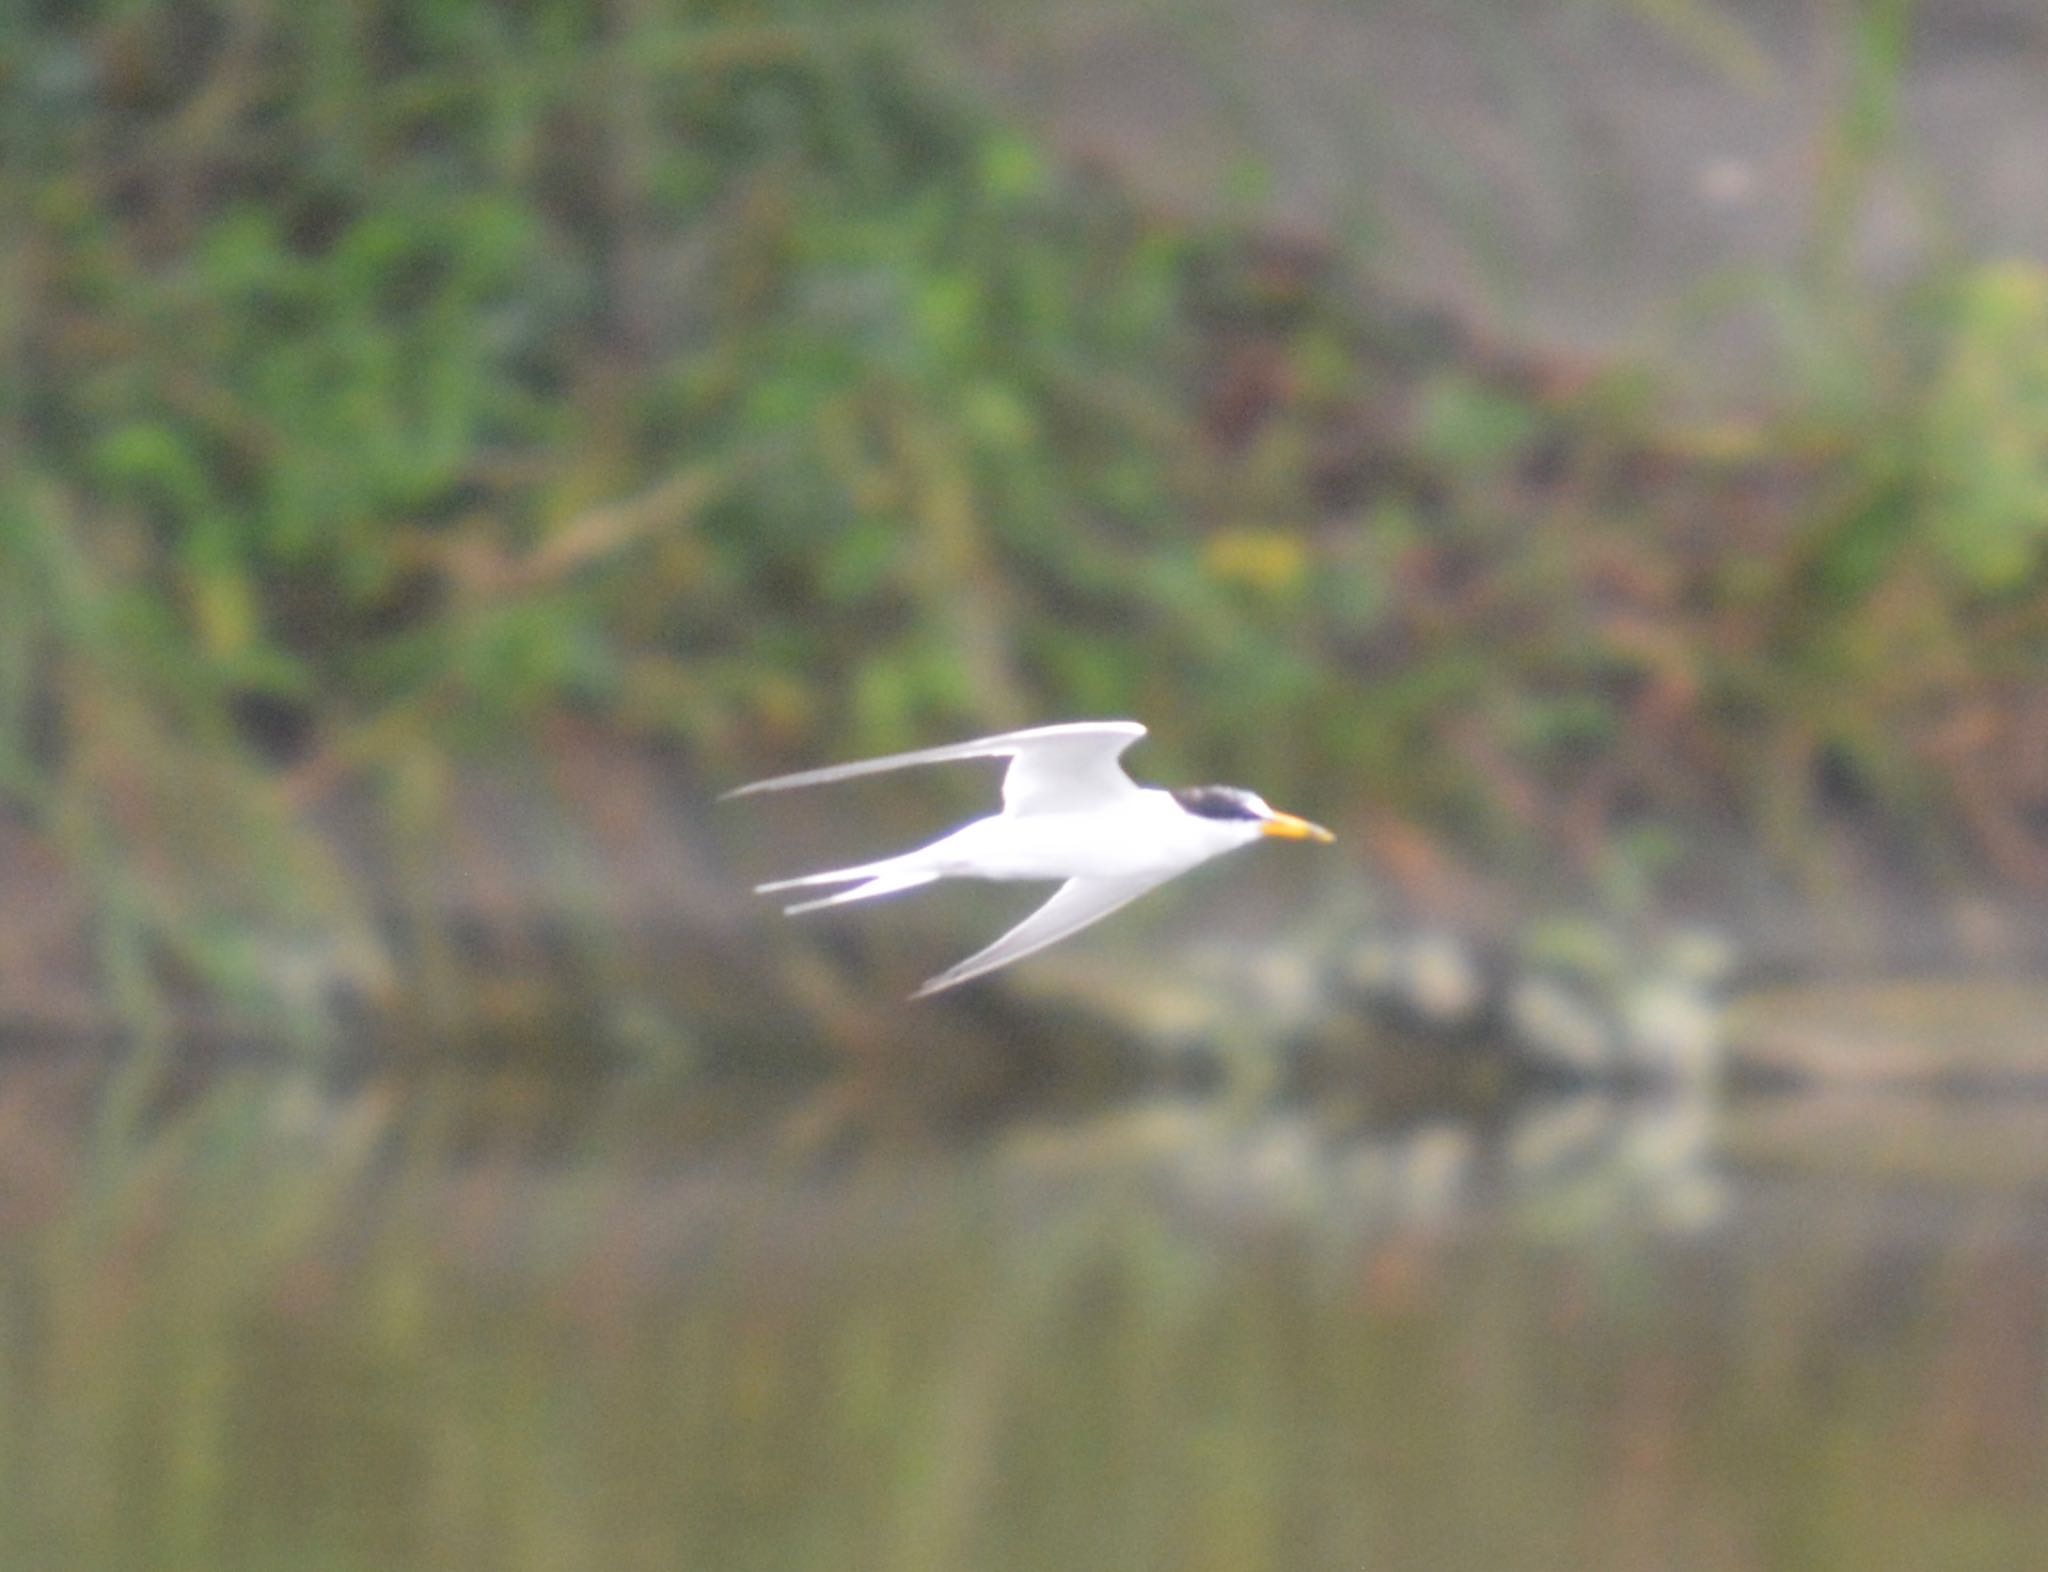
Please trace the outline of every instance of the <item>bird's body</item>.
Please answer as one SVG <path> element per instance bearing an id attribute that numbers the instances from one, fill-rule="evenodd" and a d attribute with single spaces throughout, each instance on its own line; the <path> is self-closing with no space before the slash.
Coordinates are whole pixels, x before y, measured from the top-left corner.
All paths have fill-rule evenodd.
<path id="1" fill-rule="evenodd" d="M 729 796 L 831 782 L 914 765 L 986 757 L 1008 757 L 1002 812 L 975 820 L 924 846 L 877 862 L 757 886 L 759 893 L 842 883 L 851 887 L 785 908 L 791 914 L 900 892 L 949 877 L 1005 881 L 1063 881 L 1047 904 L 995 943 L 924 985 L 919 995 L 939 991 L 1029 955 L 1114 911 L 1137 896 L 1218 855 L 1266 836 L 1329 841 L 1329 832 L 1293 816 L 1277 813 L 1254 794 L 1223 786 L 1173 791 L 1136 786 L 1116 761 L 1145 730 L 1136 722 L 1112 721 L 1051 726 L 770 779 L 739 788 Z"/>
<path id="2" fill-rule="evenodd" d="M 1078 877 L 1170 877 L 1247 841 L 1234 822 L 1201 818 L 1184 810 L 1166 790 L 1142 789 L 1099 809 L 994 815 L 977 819 L 926 846 L 905 854 L 899 861 L 932 869 L 941 877 L 971 877 L 997 881 L 1061 880 Z"/>

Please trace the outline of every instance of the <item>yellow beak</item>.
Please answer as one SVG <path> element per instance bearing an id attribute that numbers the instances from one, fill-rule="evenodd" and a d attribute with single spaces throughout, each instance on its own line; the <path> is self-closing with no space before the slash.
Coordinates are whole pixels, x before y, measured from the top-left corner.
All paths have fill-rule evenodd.
<path id="1" fill-rule="evenodd" d="M 1262 834 L 1271 837 L 1315 841 L 1325 843 L 1333 842 L 1335 837 L 1330 830 L 1306 820 L 1285 813 L 1277 813 L 1262 823 Z"/>

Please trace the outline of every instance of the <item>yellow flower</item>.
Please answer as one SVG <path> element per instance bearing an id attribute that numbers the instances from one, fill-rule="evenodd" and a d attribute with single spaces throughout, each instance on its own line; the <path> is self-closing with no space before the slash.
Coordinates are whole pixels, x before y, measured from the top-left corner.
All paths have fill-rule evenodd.
<path id="1" fill-rule="evenodd" d="M 1223 582 L 1241 584 L 1267 594 L 1281 594 L 1296 588 L 1308 569 L 1308 553 L 1297 535 L 1280 529 L 1251 527 L 1221 530 L 1208 538 L 1203 547 L 1202 564 L 1206 575 Z"/>

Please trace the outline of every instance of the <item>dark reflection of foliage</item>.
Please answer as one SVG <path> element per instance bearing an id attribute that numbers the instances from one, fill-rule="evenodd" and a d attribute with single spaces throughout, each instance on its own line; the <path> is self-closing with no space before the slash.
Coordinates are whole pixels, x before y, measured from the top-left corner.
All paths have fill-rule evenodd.
<path id="1" fill-rule="evenodd" d="M 535 1167 L 503 1141 L 450 1165 L 443 1113 L 241 1083 L 116 1159 L 78 1168 L 10 1101 L 0 1302 L 10 1396 L 0 1434 L 14 1487 L 0 1537 L 16 1564 L 106 1567 L 1079 1567 L 1227 1566 L 1546 1567 L 1868 1568 L 1911 1546 L 1911 1565 L 2024 1566 L 2043 1531 L 2039 1341 L 2045 1261 L 2023 1190 L 2039 1178 L 2037 1119 L 2014 1128 L 2015 1188 L 1933 1190 L 1914 1208 L 1826 1169 L 1804 1190 L 1780 1186 L 1747 1228 L 1672 1239 L 1562 1211 L 1567 1237 L 1402 1221 L 1344 1182 L 1357 1161 L 1210 1179 L 1209 1204 L 1160 1182 L 1167 1148 L 1062 1155 L 1058 1130 L 964 1160 L 927 1156 L 826 1182 L 753 1154 L 711 1168 L 635 1161 L 630 1137 Z"/>

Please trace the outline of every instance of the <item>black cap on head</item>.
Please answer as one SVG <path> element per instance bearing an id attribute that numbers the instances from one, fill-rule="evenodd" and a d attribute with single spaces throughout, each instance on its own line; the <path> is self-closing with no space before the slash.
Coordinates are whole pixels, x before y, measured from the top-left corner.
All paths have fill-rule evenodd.
<path id="1" fill-rule="evenodd" d="M 1219 785 L 1177 788 L 1170 793 L 1184 810 L 1196 816 L 1220 820 L 1258 821 L 1270 817 L 1270 810 L 1253 794 L 1239 788 Z"/>

